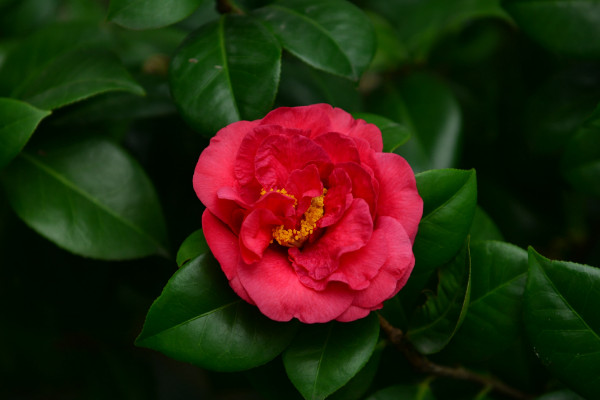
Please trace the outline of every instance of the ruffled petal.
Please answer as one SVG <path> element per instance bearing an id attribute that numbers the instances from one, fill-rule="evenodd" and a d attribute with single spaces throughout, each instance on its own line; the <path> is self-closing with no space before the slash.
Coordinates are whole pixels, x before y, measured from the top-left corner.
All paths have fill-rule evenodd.
<path id="1" fill-rule="evenodd" d="M 285 252 L 267 249 L 261 260 L 252 265 L 244 265 L 239 268 L 239 275 L 241 283 L 250 297 L 259 308 L 261 312 L 271 319 L 279 321 L 288 321 L 294 317 L 305 323 L 323 323 L 335 319 L 347 309 L 352 302 L 353 293 L 340 284 L 332 283 L 323 291 L 316 291 L 301 284 L 292 268 Z"/>
<path id="2" fill-rule="evenodd" d="M 354 140 L 337 132 L 328 132 L 315 138 L 314 141 L 326 151 L 334 164 L 345 162 L 351 162 L 360 163 L 360 156 Z"/>
<path id="3" fill-rule="evenodd" d="M 331 161 L 325 151 L 319 146 L 311 140 L 303 136 L 299 135 L 283 136 L 285 135 L 274 135 L 266 138 L 262 143 L 255 156 L 255 172 L 257 180 L 265 189 L 272 188 L 282 188 L 286 183 L 291 172 L 298 169 L 302 169 L 311 164 L 313 164 L 318 168 L 320 177 L 331 170 Z"/>
<path id="4" fill-rule="evenodd" d="M 318 227 L 326 227 L 334 224 L 341 218 L 352 203 L 352 182 L 346 171 L 340 168 L 335 168 L 327 179 L 328 187 L 328 191 L 324 199 L 325 208 L 324 206 L 325 215 L 318 221 Z"/>
<path id="5" fill-rule="evenodd" d="M 321 290 L 324 284 L 323 280 L 328 278 L 330 274 L 338 268 L 340 257 L 344 254 L 355 251 L 365 246 L 371 237 L 373 230 L 373 223 L 366 202 L 362 199 L 354 199 L 352 204 L 341 220 L 335 225 L 328 228 L 318 241 L 304 246 L 301 250 L 297 248 L 290 248 L 289 255 L 298 276 L 304 284 Z"/>
<path id="6" fill-rule="evenodd" d="M 261 124 L 268 124 L 279 125 L 286 128 L 307 130 L 311 138 L 330 131 L 329 115 L 333 107 L 328 104 L 314 104 L 314 105 L 295 107 L 281 107 L 274 110 L 269 113 L 262 119 Z"/>
<path id="7" fill-rule="evenodd" d="M 323 185 L 321 181 L 318 169 L 315 165 L 311 164 L 301 170 L 296 170 L 292 171 L 285 185 L 287 192 L 294 196 L 298 200 L 297 211 L 299 218 L 306 212 L 310 205 L 312 198 L 320 196 L 323 194 Z"/>
<path id="8" fill-rule="evenodd" d="M 238 275 L 238 266 L 242 263 L 238 241 L 238 237 L 232 233 L 225 224 L 210 212 L 207 208 L 202 215 L 202 226 L 207 243 L 214 257 L 216 258 L 229 281 L 230 286 L 239 296 L 251 304 L 254 304 L 241 284 Z"/>
<path id="9" fill-rule="evenodd" d="M 362 308 L 352 305 L 342 314 L 336 318 L 337 321 L 342 322 L 349 322 L 357 320 L 365 317 L 373 310 L 367 309 Z"/>
<path id="10" fill-rule="evenodd" d="M 239 121 L 222 129 L 211 139 L 210 144 L 200 155 L 193 177 L 193 186 L 197 195 L 204 205 L 216 216 L 223 221 L 229 221 L 232 210 L 236 206 L 220 201 L 217 197 L 217 191 L 224 187 L 235 187 L 235 178 L 234 174 L 235 158 L 239 147 L 245 135 L 258 125 L 258 122 Z"/>
<path id="11" fill-rule="evenodd" d="M 363 198 L 369 206 L 370 213 L 374 218 L 377 211 L 377 200 L 378 194 L 375 188 L 375 182 L 367 171 L 359 164 L 351 162 L 341 163 L 336 165 L 336 167 L 345 170 L 352 182 L 352 192 L 353 198 Z"/>
<path id="12" fill-rule="evenodd" d="M 282 219 L 275 215 L 270 209 L 259 208 L 251 212 L 245 219 L 241 227 L 239 238 L 240 249 L 242 258 L 246 264 L 251 264 L 261 259 L 265 250 L 269 245 L 273 238 L 272 228 L 283 223 Z"/>
<path id="13" fill-rule="evenodd" d="M 381 152 L 383 148 L 382 134 L 378 127 L 373 124 L 367 123 L 361 119 L 355 119 L 350 114 L 343 110 L 338 108 L 334 108 L 329 112 L 330 124 L 330 131 L 339 132 L 349 136 L 366 140 L 374 151 Z"/>
<path id="14" fill-rule="evenodd" d="M 416 183 L 415 177 L 411 168 L 404 158 L 398 155 L 391 153 L 380 153 L 375 155 L 377 166 L 376 176 L 379 181 L 379 196 L 377 206 L 377 214 L 380 216 L 389 216 L 395 218 L 401 223 L 413 243 L 423 211 L 423 202 L 418 193 Z"/>

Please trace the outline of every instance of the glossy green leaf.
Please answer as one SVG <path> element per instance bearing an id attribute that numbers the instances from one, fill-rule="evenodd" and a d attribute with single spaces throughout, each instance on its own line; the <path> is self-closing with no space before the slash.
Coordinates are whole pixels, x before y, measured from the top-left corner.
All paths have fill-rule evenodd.
<path id="1" fill-rule="evenodd" d="M 18 155 L 25 145 L 42 119 L 49 115 L 50 111 L 40 110 L 26 103 L 11 99 L 5 98 L 0 98 L 0 169 L 4 168 L 12 159 Z"/>
<path id="2" fill-rule="evenodd" d="M 472 224 L 469 233 L 472 242 L 482 240 L 492 240 L 501 241 L 503 240 L 503 236 L 493 220 L 489 216 L 481 207 L 477 206 L 475 212 Z"/>
<path id="3" fill-rule="evenodd" d="M 447 350 L 452 354 L 455 360 L 470 361 L 480 361 L 507 350 L 519 336 L 521 332 L 522 297 L 525 288 L 528 266 L 527 251 L 507 243 L 492 241 L 479 241 L 471 244 L 471 294 L 468 312 L 462 325 L 449 345 Z"/>
<path id="4" fill-rule="evenodd" d="M 444 82 L 438 78 L 424 73 L 414 73 L 396 85 L 390 84 L 385 86 L 384 93 L 377 92 L 372 99 L 372 110 L 404 125 L 410 134 L 410 139 L 396 152 L 406 158 L 416 172 L 426 171 L 424 170 L 454 167 L 460 152 L 462 123 L 462 117 L 459 105 L 453 94 Z"/>
<path id="5" fill-rule="evenodd" d="M 353 117 L 362 119 L 369 123 L 375 124 L 382 132 L 383 144 L 383 152 L 393 152 L 400 146 L 410 139 L 410 131 L 403 125 L 390 120 L 389 119 L 375 114 L 367 113 L 353 113 Z"/>
<path id="6" fill-rule="evenodd" d="M 157 28 L 169 25 L 179 21 L 190 15 L 195 9 L 199 7 L 201 2 L 205 2 L 210 0 L 111 0 L 109 6 L 107 19 L 127 28 L 134 29 L 148 29 Z"/>
<path id="7" fill-rule="evenodd" d="M 430 294 L 425 304 L 416 310 L 410 321 L 407 337 L 421 354 L 431 354 L 439 352 L 447 345 L 461 325 L 466 315 L 469 304 L 471 289 L 471 262 L 468 241 L 466 241 L 464 247 L 451 262 L 440 269 L 439 274 L 439 281 L 435 295 Z"/>
<path id="8" fill-rule="evenodd" d="M 385 340 L 381 340 L 376 346 L 368 362 L 348 383 L 328 397 L 329 400 L 361 400 L 371 385 L 378 371 L 381 355 L 387 344 Z"/>
<path id="9" fill-rule="evenodd" d="M 187 262 L 201 255 L 210 251 L 203 233 L 202 229 L 198 229 L 187 237 L 181 245 L 177 253 L 176 260 L 178 266 L 180 267 Z"/>
<path id="10" fill-rule="evenodd" d="M 379 334 L 379 322 L 376 314 L 372 313 L 368 317 L 349 323 L 332 322 L 325 324 L 303 325 L 291 345 L 283 354 L 283 360 L 289 378 L 306 400 L 317 400 L 324 399 L 344 385 L 363 368 L 373 353 Z"/>
<path id="11" fill-rule="evenodd" d="M 288 57 L 282 58 L 282 68 L 281 79 L 276 101 L 276 106 L 302 106 L 311 104 L 326 103 L 343 109 L 350 112 L 361 108 L 361 97 L 355 83 L 347 79 L 318 70 L 294 58 Z"/>
<path id="12" fill-rule="evenodd" d="M 589 58 L 600 58 L 600 42 L 591 38 L 600 38 L 600 3 L 595 0 L 580 0 L 576 1 L 566 0 L 505 0 L 501 3 L 522 29 L 534 40 L 551 51 L 567 55 Z"/>
<path id="13" fill-rule="evenodd" d="M 58 245 L 74 253 L 89 257 L 103 259 L 130 259 L 155 254 L 167 255 L 165 225 L 158 199 L 152 184 L 136 161 L 129 156 L 123 149 L 104 138 L 92 137 L 81 139 L 56 140 L 47 145 L 39 145 L 23 153 L 9 165 L 5 172 L 3 181 L 7 197 L 13 209 L 23 221 L 40 234 Z"/>
<path id="14" fill-rule="evenodd" d="M 277 356 L 290 343 L 297 329 L 297 324 L 272 321 L 260 313 L 256 307 L 250 305 L 234 294 L 218 264 L 210 254 L 204 254 L 187 263 L 178 270 L 169 281 L 161 294 L 149 310 L 143 329 L 136 341 L 136 345 L 157 350 L 172 358 L 206 368 L 221 371 L 232 371 L 249 369 L 264 364 Z"/>
<path id="15" fill-rule="evenodd" d="M 255 11 L 255 15 L 267 22 L 285 49 L 313 67 L 354 80 L 359 78 L 369 65 L 375 51 L 375 37 L 373 28 L 369 20 L 361 10 L 352 4 L 344 0 L 281 0 Z"/>
<path id="16" fill-rule="evenodd" d="M 417 185 L 418 190 L 424 202 L 424 209 L 423 214 L 413 248 L 416 261 L 415 271 L 419 273 L 428 271 L 449 261 L 460 249 L 471 227 L 476 208 L 477 198 L 477 187 L 475 171 L 445 169 L 428 171 L 416 175 Z"/>
<path id="17" fill-rule="evenodd" d="M 66 23 L 54 24 L 36 31 L 22 41 L 6 55 L 6 59 L 0 70 L 0 95 L 15 97 L 12 93 L 19 86 L 23 85 L 32 77 L 41 75 L 48 65 L 54 63 L 56 58 L 79 48 L 93 49 L 106 46 L 110 40 L 109 34 L 104 30 L 98 29 L 97 25 L 83 22 Z"/>
<path id="18" fill-rule="evenodd" d="M 366 5 L 390 20 L 396 29 L 398 38 L 409 52 L 412 58 L 417 61 L 426 59 L 430 51 L 437 42 L 450 32 L 458 30 L 469 22 L 478 18 L 489 17 L 496 17 L 507 19 L 506 14 L 500 6 L 500 0 L 455 0 L 451 2 L 444 0 L 421 0 L 417 1 L 407 0 L 370 0 Z"/>
<path id="19" fill-rule="evenodd" d="M 276 93 L 279 80 L 281 49 L 277 41 L 269 31 L 258 22 L 249 17 L 233 16 L 228 15 L 204 26 L 190 35 L 181 46 L 171 63 L 170 74 L 170 82 L 172 94 L 183 116 L 192 127 L 210 136 L 226 125 L 239 120 L 252 120 L 261 118 L 269 111 Z"/>
<path id="20" fill-rule="evenodd" d="M 564 175 L 576 188 L 585 193 L 590 193 L 600 197 L 600 107 L 598 107 L 590 117 L 581 127 L 569 143 L 563 157 L 561 166 Z"/>
<path id="21" fill-rule="evenodd" d="M 378 391 L 370 396 L 365 399 L 367 400 L 398 400 L 402 399 L 419 400 L 436 400 L 428 385 L 424 383 L 423 384 L 413 385 L 394 385 Z"/>
<path id="22" fill-rule="evenodd" d="M 45 109 L 55 109 L 87 98 L 98 94 L 110 91 L 126 91 L 141 95 L 145 93 L 143 88 L 134 81 L 115 56 L 108 52 L 97 50 L 78 50 L 61 55 L 56 58 L 37 74 L 31 75 L 12 92 L 14 96 L 25 100 L 38 107 Z"/>
<path id="23" fill-rule="evenodd" d="M 529 253 L 529 271 L 524 298 L 524 319 L 526 332 L 536 354 L 544 366 L 569 387 L 585 398 L 595 398 L 600 392 L 600 376 L 597 369 L 600 364 L 600 314 L 597 309 L 600 302 L 600 269 L 585 265 L 559 261 L 552 261 L 540 255 L 530 248 Z"/>

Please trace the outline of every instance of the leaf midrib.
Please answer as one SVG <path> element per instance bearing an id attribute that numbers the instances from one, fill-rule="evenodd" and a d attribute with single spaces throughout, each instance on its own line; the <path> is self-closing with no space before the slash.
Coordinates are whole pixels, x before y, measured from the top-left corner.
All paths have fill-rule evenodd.
<path id="1" fill-rule="evenodd" d="M 73 192 L 79 195 L 119 222 L 147 240 L 163 253 L 167 252 L 160 242 L 138 227 L 109 208 L 87 192 L 81 189 L 68 179 L 49 166 L 24 152 L 19 155 L 24 159 L 38 168 Z"/>

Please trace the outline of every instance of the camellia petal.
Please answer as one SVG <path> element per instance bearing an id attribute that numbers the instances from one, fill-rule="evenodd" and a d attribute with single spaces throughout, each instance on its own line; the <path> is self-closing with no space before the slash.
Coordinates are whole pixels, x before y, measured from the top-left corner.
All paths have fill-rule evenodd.
<path id="1" fill-rule="evenodd" d="M 204 234 L 208 244 L 236 293 L 271 319 L 285 321 L 296 318 L 305 323 L 320 323 L 333 320 L 350 321 L 365 317 L 371 311 L 382 307 L 382 303 L 396 294 L 405 285 L 414 265 L 412 246 L 423 208 L 412 170 L 403 158 L 395 154 L 383 154 L 381 133 L 375 126 L 354 118 L 344 111 L 324 104 L 276 109 L 259 121 L 234 123 L 220 131 L 200 157 L 194 176 L 194 188 L 207 209 L 203 216 Z"/>

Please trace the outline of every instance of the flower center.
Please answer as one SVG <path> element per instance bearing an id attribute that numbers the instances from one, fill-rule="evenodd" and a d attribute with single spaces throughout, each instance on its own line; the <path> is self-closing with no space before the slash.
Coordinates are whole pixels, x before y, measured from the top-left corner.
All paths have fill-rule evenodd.
<path id="1" fill-rule="evenodd" d="M 273 239 L 277 241 L 280 245 L 288 247 L 299 247 L 308 239 L 310 235 L 314 233 L 318 220 L 322 218 L 324 214 L 324 198 L 327 192 L 327 188 L 323 188 L 323 193 L 321 196 L 313 197 L 311 200 L 311 204 L 307 210 L 303 215 L 298 228 L 286 229 L 284 225 L 281 225 L 273 228 Z M 294 207 L 297 207 L 297 199 L 292 195 L 287 193 L 286 189 L 277 189 L 276 191 L 295 200 Z M 266 190 L 261 190 L 261 195 L 265 194 Z M 270 191 L 274 191 L 272 188 Z"/>

